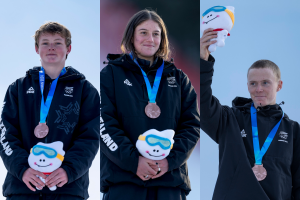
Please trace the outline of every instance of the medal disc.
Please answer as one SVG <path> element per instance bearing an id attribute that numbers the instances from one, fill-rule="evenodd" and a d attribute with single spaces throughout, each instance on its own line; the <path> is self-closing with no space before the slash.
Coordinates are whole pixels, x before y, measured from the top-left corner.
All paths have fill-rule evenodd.
<path id="1" fill-rule="evenodd" d="M 259 182 L 260 181 L 261 181 L 265 179 L 267 175 L 267 171 L 266 170 L 263 166 L 264 165 L 256 165 L 256 163 L 252 169 L 254 173 L 254 174 Z"/>
<path id="2" fill-rule="evenodd" d="M 148 103 L 148 104 L 145 108 L 145 112 L 148 117 L 154 119 L 159 117 L 161 113 L 161 112 L 160 108 L 155 104 L 157 103 Z"/>
<path id="3" fill-rule="evenodd" d="M 46 123 L 39 123 L 34 130 L 34 133 L 37 138 L 43 138 L 48 135 L 49 130 L 48 125 L 47 127 Z"/>

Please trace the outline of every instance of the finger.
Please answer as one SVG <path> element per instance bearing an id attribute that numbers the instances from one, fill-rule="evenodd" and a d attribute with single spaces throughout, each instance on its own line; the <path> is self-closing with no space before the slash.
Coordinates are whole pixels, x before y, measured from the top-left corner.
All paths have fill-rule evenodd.
<path id="1" fill-rule="evenodd" d="M 39 176 L 43 178 L 44 179 L 48 178 L 47 177 L 46 175 L 41 172 L 36 171 L 36 173 L 34 173 L 34 174 Z"/>
<path id="2" fill-rule="evenodd" d="M 217 35 L 209 35 L 211 36 L 202 37 L 204 38 L 200 39 L 200 46 L 202 42 L 203 43 L 204 43 L 212 39 L 217 38 Z"/>
<path id="3" fill-rule="evenodd" d="M 53 172 L 47 177 L 45 181 L 46 181 L 47 184 L 49 181 L 50 181 L 60 173 L 57 171 L 55 171 Z"/>
<path id="4" fill-rule="evenodd" d="M 42 188 L 43 190 L 43 186 L 39 183 L 37 179 L 33 178 L 30 180 L 29 181 L 30 183 L 41 190 Z"/>
<path id="5" fill-rule="evenodd" d="M 29 182 L 26 181 L 25 183 L 28 188 L 34 192 L 37 190 L 31 186 Z"/>
<path id="6" fill-rule="evenodd" d="M 62 177 L 59 175 L 57 175 L 51 179 L 47 182 L 46 183 L 48 187 L 54 183 L 58 181 L 56 180 L 62 180 Z"/>
<path id="7" fill-rule="evenodd" d="M 156 175 L 157 173 L 157 171 L 153 169 L 149 166 L 147 166 L 148 173 L 146 174 L 151 175 Z"/>
<path id="8" fill-rule="evenodd" d="M 48 187 L 52 187 L 58 184 L 64 180 L 63 178 L 59 178 L 57 179 L 51 183 L 49 183 Z"/>
<path id="9" fill-rule="evenodd" d="M 58 184 L 56 185 L 59 187 L 61 187 L 67 183 L 67 181 L 63 181 Z"/>
<path id="10" fill-rule="evenodd" d="M 41 178 L 36 177 L 38 176 L 33 175 L 30 177 L 31 179 L 32 180 L 38 184 L 38 185 L 43 187 L 46 185 L 39 179 Z M 30 180 L 29 179 L 29 181 L 30 181 Z"/>
<path id="11" fill-rule="evenodd" d="M 209 28 L 209 29 L 204 30 L 203 35 L 204 35 L 210 32 L 213 32 L 214 29 L 213 28 Z"/>
<path id="12" fill-rule="evenodd" d="M 153 179 L 161 177 L 162 175 L 166 173 L 166 171 L 161 171 L 161 172 L 151 178 Z"/>

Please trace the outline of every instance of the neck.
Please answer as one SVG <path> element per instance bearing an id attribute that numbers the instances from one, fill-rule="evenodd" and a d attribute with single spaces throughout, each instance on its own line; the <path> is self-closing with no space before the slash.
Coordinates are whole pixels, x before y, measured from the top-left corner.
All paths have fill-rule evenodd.
<path id="1" fill-rule="evenodd" d="M 55 79 L 59 76 L 61 72 L 64 67 L 65 66 L 46 66 L 48 65 L 44 66 L 43 64 L 44 71 L 45 69 L 45 74 L 47 74 L 51 79 Z"/>
<path id="2" fill-rule="evenodd" d="M 147 60 L 150 61 L 150 67 L 153 63 L 154 61 L 154 56 L 149 57 L 145 57 L 138 54 L 136 55 L 141 59 Z"/>

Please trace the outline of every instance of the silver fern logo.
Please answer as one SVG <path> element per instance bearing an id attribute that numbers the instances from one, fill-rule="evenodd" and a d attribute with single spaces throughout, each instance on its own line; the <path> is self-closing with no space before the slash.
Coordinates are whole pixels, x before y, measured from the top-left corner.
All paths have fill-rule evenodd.
<path id="1" fill-rule="evenodd" d="M 124 84 L 129 85 L 127 86 L 132 86 L 132 82 L 131 84 L 130 82 L 127 78 L 124 82 Z"/>

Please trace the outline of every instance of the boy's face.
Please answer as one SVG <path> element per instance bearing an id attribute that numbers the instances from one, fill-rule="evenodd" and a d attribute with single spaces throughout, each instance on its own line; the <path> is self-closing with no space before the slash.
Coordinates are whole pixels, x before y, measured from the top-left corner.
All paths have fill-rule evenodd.
<path id="1" fill-rule="evenodd" d="M 70 53 L 71 51 L 71 45 L 68 47 L 66 47 L 65 39 L 63 38 L 58 34 L 45 33 L 40 36 L 39 41 L 39 47 L 35 47 L 37 54 L 39 54 L 41 58 L 41 61 L 43 66 L 48 65 L 54 65 L 52 64 L 59 65 L 65 65 L 66 55 Z"/>
<path id="2" fill-rule="evenodd" d="M 252 99 L 254 103 L 255 107 L 260 106 L 272 105 L 276 104 L 276 95 L 279 90 L 281 90 L 283 82 L 282 81 L 277 79 L 277 78 L 271 69 L 267 68 L 261 68 L 257 69 L 252 69 L 249 71 L 247 79 L 248 90 Z"/>

